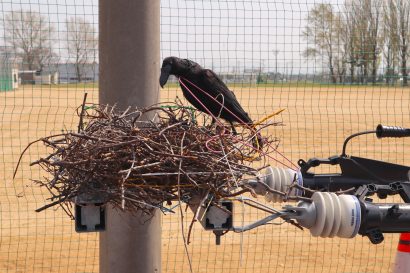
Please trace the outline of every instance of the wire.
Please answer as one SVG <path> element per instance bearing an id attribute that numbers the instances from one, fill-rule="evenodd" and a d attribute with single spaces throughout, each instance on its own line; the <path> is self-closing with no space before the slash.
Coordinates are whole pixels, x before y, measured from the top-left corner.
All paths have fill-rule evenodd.
<path id="1" fill-rule="evenodd" d="M 346 151 L 345 153 L 347 144 L 352 138 L 362 135 L 369 134 L 377 133 L 376 132 L 375 130 L 370 130 L 372 131 L 367 131 L 356 133 L 351 135 L 347 138 L 345 140 L 343 144 L 343 147 L 341 156 L 346 156 Z"/>

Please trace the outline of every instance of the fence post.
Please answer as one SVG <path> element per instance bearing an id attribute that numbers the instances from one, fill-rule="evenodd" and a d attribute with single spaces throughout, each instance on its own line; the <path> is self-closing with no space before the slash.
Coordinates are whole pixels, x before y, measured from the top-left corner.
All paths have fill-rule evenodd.
<path id="1" fill-rule="evenodd" d="M 131 0 L 123 1 L 99 0 L 99 62 L 100 66 L 99 89 L 99 103 L 104 104 L 116 104 L 119 109 L 123 109 L 129 106 L 137 106 L 142 107 L 154 104 L 158 101 L 158 81 L 160 66 L 160 57 L 159 53 L 160 43 L 160 0 Z M 160 212 L 156 211 L 154 217 L 147 217 L 141 214 L 134 215 L 107 207 L 107 216 L 106 231 L 100 233 L 100 272 L 104 273 L 127 272 L 125 273 L 161 272 L 161 231 Z"/>

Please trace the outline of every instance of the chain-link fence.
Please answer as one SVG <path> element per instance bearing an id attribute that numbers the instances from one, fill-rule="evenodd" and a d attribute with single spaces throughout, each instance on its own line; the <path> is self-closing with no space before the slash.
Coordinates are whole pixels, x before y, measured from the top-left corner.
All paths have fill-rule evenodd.
<path id="1" fill-rule="evenodd" d="M 268 132 L 280 138 L 279 151 L 293 162 L 312 157 L 326 157 L 340 153 L 344 138 L 353 133 L 374 128 L 378 123 L 405 126 L 410 124 L 410 90 L 408 86 L 410 65 L 410 49 L 405 46 L 410 40 L 410 5 L 408 1 L 332 0 L 253 1 L 241 0 L 211 1 L 161 0 L 161 58 L 176 56 L 193 60 L 205 67 L 214 70 L 236 95 L 253 120 L 258 120 L 279 109 L 287 109 L 276 119 L 285 125 Z M 98 272 L 98 237 L 97 233 L 79 234 L 74 231 L 74 224 L 61 208 L 49 209 L 36 214 L 35 209 L 43 205 L 49 196 L 47 189 L 38 187 L 35 182 L 44 174 L 37 168 L 30 168 L 29 163 L 44 155 L 45 149 L 39 145 L 33 145 L 23 158 L 15 179 L 12 175 L 22 151 L 31 142 L 44 136 L 77 129 L 78 120 L 76 109 L 82 102 L 84 92 L 88 92 L 88 101 L 98 103 L 98 5 L 96 1 L 59 0 L 1 1 L 0 6 L 0 72 L 1 154 L 0 175 L 2 183 L 0 187 L 0 272 Z M 221 246 L 216 246 L 213 234 L 196 225 L 188 249 L 194 272 L 389 272 L 394 258 L 398 235 L 386 235 L 383 244 L 373 246 L 366 238 L 342 239 L 314 238 L 307 232 L 285 223 L 281 225 L 267 225 L 243 234 L 229 233 L 222 237 Z M 181 220 L 189 227 L 191 212 L 182 219 L 177 215 L 163 215 L 162 220 L 162 272 L 190 272 L 181 231 Z M 378 140 L 370 136 L 355 140 L 348 147 L 350 154 L 410 165 L 408 140 Z M 257 220 L 265 215 L 257 210 L 238 208 L 236 212 L 240 221 Z M 174 100 L 176 96 L 183 97 L 177 84 L 169 84 L 160 94 L 162 100 Z"/>

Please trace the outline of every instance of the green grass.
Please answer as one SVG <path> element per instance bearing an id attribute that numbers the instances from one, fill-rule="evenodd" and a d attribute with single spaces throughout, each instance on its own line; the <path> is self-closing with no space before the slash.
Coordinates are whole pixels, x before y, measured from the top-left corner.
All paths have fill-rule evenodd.
<path id="1" fill-rule="evenodd" d="M 267 88 L 297 88 L 295 87 L 304 88 L 324 88 L 326 87 L 346 89 L 347 88 L 357 88 L 357 89 L 373 87 L 394 88 L 410 88 L 410 87 L 403 87 L 399 85 L 388 86 L 382 83 L 370 84 L 365 85 L 357 84 L 342 84 L 322 83 L 308 82 L 302 81 L 298 82 L 294 81 L 292 82 L 270 83 L 238 83 L 228 84 L 229 89 L 242 88 L 258 88 L 262 89 Z M 51 85 L 22 85 L 26 88 L 41 88 L 48 89 L 52 88 L 59 89 L 98 89 L 98 82 L 93 83 L 74 83 Z M 179 83 L 168 83 L 165 87 L 165 89 L 170 88 L 172 89 L 179 88 Z"/>
<path id="2" fill-rule="evenodd" d="M 49 84 L 34 85 L 28 84 L 20 85 L 20 87 L 27 88 L 33 88 L 56 89 L 87 89 L 98 88 L 98 82 L 95 82 L 91 83 L 64 83 L 48 85 Z"/>
<path id="3" fill-rule="evenodd" d="M 270 83 L 261 83 L 257 84 L 255 83 L 234 83 L 228 84 L 228 87 L 233 89 L 236 88 L 283 88 L 299 87 L 306 88 L 321 88 L 328 87 L 345 89 L 348 88 L 359 88 L 357 89 L 364 88 L 374 87 L 393 88 L 405 88 L 399 85 L 388 86 L 382 83 L 370 84 L 365 85 L 359 84 L 343 84 L 321 83 L 301 81 L 298 82 L 294 81 L 292 82 Z M 171 89 L 179 87 L 179 83 L 168 83 L 164 88 L 171 88 Z M 405 87 L 408 88 L 410 87 Z"/>
<path id="4" fill-rule="evenodd" d="M 400 85 L 391 85 L 389 86 L 383 83 L 378 83 L 372 84 L 370 83 L 365 85 L 363 84 L 347 84 L 349 83 L 344 84 L 336 83 L 338 84 L 328 83 L 324 83 L 304 81 L 291 81 L 293 82 L 288 82 L 274 83 L 270 82 L 266 83 L 261 83 L 257 84 L 255 83 L 251 84 L 245 83 L 247 84 L 229 84 L 228 87 L 244 87 L 273 88 L 278 87 L 276 88 L 291 87 L 319 87 L 346 88 L 350 88 L 352 87 L 357 88 L 380 87 L 389 87 L 394 88 L 403 87 Z"/>

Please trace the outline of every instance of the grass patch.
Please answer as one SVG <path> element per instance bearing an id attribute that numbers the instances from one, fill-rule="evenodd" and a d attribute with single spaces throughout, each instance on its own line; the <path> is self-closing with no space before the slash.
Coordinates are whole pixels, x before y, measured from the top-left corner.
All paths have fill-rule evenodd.
<path id="1" fill-rule="evenodd" d="M 403 88 L 410 89 L 410 87 L 404 87 L 400 85 L 395 85 L 389 86 L 382 83 L 370 84 L 365 85 L 359 84 L 340 84 L 324 83 L 320 83 L 301 81 L 292 81 L 294 82 L 266 83 L 230 83 L 226 85 L 231 89 L 240 88 L 250 88 L 254 89 L 261 88 L 259 89 L 270 88 L 324 88 L 347 89 L 351 89 L 353 88 L 358 89 L 381 88 L 393 88 L 391 89 Z M 81 90 L 86 89 L 98 89 L 100 83 L 96 82 L 91 83 L 62 83 L 55 85 L 32 85 L 28 84 L 24 85 L 20 85 L 20 87 L 25 88 L 64 89 L 77 89 Z M 166 85 L 164 89 L 175 89 L 179 88 L 179 83 L 171 82 Z"/>

